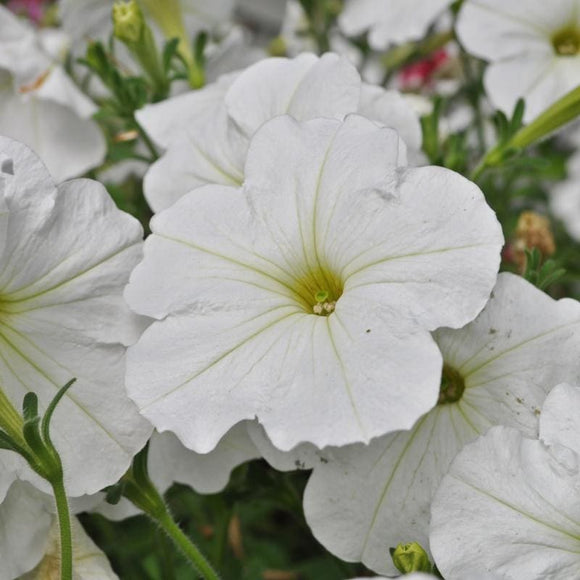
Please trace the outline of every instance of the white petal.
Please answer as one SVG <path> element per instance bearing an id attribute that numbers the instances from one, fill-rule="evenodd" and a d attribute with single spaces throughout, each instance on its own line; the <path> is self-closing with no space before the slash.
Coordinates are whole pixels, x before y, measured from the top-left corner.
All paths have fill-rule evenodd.
<path id="1" fill-rule="evenodd" d="M 477 56 L 491 61 L 529 55 L 533 61 L 536 56 L 548 53 L 551 48 L 549 40 L 552 32 L 567 24 L 568 8 L 575 4 L 575 0 L 554 0 L 548 10 L 543 0 L 527 0 L 525 4 L 512 0 L 472 0 L 464 4 L 460 12 L 457 27 L 458 36 L 468 52 Z"/>
<path id="2" fill-rule="evenodd" d="M 530 122 L 559 98 L 574 87 L 575 80 L 580 76 L 580 62 L 563 62 L 549 54 L 545 54 L 534 58 L 522 57 L 491 64 L 486 71 L 484 79 L 486 91 L 496 107 L 502 110 L 507 114 L 511 114 L 519 97 L 525 98 L 526 107 L 525 114 L 525 121 Z"/>
<path id="3" fill-rule="evenodd" d="M 200 90 L 190 92 L 155 104 L 149 105 L 136 112 L 136 118 L 151 138 L 162 147 L 167 148 L 178 133 L 186 127 L 190 126 L 194 127 L 203 122 L 208 117 L 213 117 L 218 110 L 222 107 L 225 94 L 238 74 L 230 74 L 222 77 L 216 82 Z"/>
<path id="4" fill-rule="evenodd" d="M 260 455 L 270 466 L 279 471 L 287 471 L 312 469 L 317 463 L 326 461 L 324 450 L 317 449 L 314 445 L 307 443 L 302 444 L 288 451 L 282 451 L 275 447 L 268 437 L 263 427 L 258 422 L 247 422 L 247 427 L 250 438 L 258 450 Z"/>
<path id="5" fill-rule="evenodd" d="M 227 310 L 216 302 L 207 304 L 198 314 L 182 314 L 154 324 L 128 353 L 128 389 L 143 414 L 161 430 L 169 429 L 175 432 L 186 446 L 200 452 L 208 452 L 234 423 L 257 416 L 275 445 L 285 451 L 304 441 L 309 441 L 320 447 L 367 439 L 377 432 L 410 426 L 417 417 L 434 403 L 440 362 L 437 350 L 428 336 L 421 334 L 395 338 L 371 316 L 352 320 L 347 317 L 331 320 L 299 312 L 296 307 L 281 304 L 265 309 Z M 418 370 L 415 356 L 422 360 L 422 368 Z"/>
<path id="6" fill-rule="evenodd" d="M 580 490 L 579 457 L 572 452 L 555 456 L 538 441 L 526 439 L 516 430 L 497 426 L 485 436 L 464 449 L 454 462 L 449 473 L 444 479 L 434 501 L 432 511 L 431 546 L 438 568 L 447 580 L 463 580 L 479 573 L 492 572 L 503 578 L 513 580 L 566 580 L 580 576 Z"/>
<path id="7" fill-rule="evenodd" d="M 243 166 L 248 144 L 246 138 L 238 132 L 227 116 L 223 103 L 219 110 L 204 118 L 201 122 L 189 124 L 174 136 L 166 153 L 148 169 L 144 181 L 144 190 L 147 201 L 154 212 L 158 212 L 169 207 L 185 194 L 200 186 L 208 184 L 217 184 L 237 186 L 243 182 Z"/>
<path id="8" fill-rule="evenodd" d="M 114 573 L 106 556 L 89 537 L 76 517 L 71 517 L 71 526 L 73 541 L 73 574 L 74 580 L 118 580 L 118 576 Z M 60 540 L 58 523 L 55 519 L 48 535 L 45 556 L 38 566 L 32 571 L 22 576 L 19 580 L 36 580 L 52 578 L 59 574 L 60 560 Z"/>
<path id="9" fill-rule="evenodd" d="M 10 451 L 0 451 L 0 503 L 3 501 L 10 487 L 16 478 L 16 474 L 17 464 L 12 460 L 18 456 Z"/>
<path id="10" fill-rule="evenodd" d="M 370 29 L 369 44 L 376 50 L 384 50 L 392 43 L 398 44 L 412 40 L 419 40 L 426 32 L 428 27 L 443 10 L 451 4 L 451 0 L 391 0 L 387 2 L 380 0 L 348 0 L 338 22 L 342 30 L 347 36 L 355 36 Z"/>
<path id="11" fill-rule="evenodd" d="M 414 111 L 408 101 L 397 91 L 388 91 L 376 86 L 364 83 L 362 87 L 360 104 L 357 112 L 364 116 L 385 126 L 395 129 L 399 134 L 410 150 L 417 151 L 421 150 L 422 136 L 421 127 L 418 116 Z"/>
<path id="12" fill-rule="evenodd" d="M 573 154 L 567 162 L 567 169 L 568 177 L 565 181 L 561 181 L 557 183 L 551 188 L 549 201 L 552 214 L 563 222 L 569 235 L 576 241 L 580 241 L 580 190 L 579 186 L 580 170 L 580 154 Z"/>
<path id="13" fill-rule="evenodd" d="M 94 121 L 80 117 L 70 108 L 49 100 L 42 99 L 33 94 L 25 95 L 18 95 L 4 89 L 0 94 L 0 121 L 3 135 L 24 142 L 40 156 L 48 167 L 55 180 L 59 182 L 82 174 L 101 163 L 107 150 L 102 133 Z"/>
<path id="14" fill-rule="evenodd" d="M 109 503 L 105 500 L 105 494 L 97 494 L 101 496 L 101 503 L 92 510 L 92 513 L 97 513 L 112 521 L 120 521 L 143 513 L 139 508 L 138 508 L 125 497 L 121 497 L 118 503 L 113 505 Z"/>
<path id="15" fill-rule="evenodd" d="M 580 376 L 580 362 L 574 354 L 580 347 L 580 303 L 570 299 L 554 300 L 518 276 L 503 272 L 499 278 L 488 305 L 473 323 L 458 331 L 438 330 L 435 336 L 447 363 L 455 368 L 465 377 L 466 389 L 462 402 L 465 411 L 470 417 L 477 414 L 491 425 L 500 424 L 516 427 L 529 436 L 537 436 L 538 417 L 546 396 L 556 383 L 575 380 Z"/>
<path id="16" fill-rule="evenodd" d="M 242 422 L 231 429 L 220 441 L 215 449 L 207 454 L 198 454 L 184 447 L 172 433 L 154 434 L 151 440 L 149 454 L 149 474 L 159 490 L 165 491 L 174 481 L 190 486 L 199 493 L 206 494 L 218 493 L 224 489 L 234 468 L 243 463 L 261 457 L 248 434 L 246 424 Z"/>
<path id="17" fill-rule="evenodd" d="M 36 154 L 28 146 L 9 138 L 0 136 L 0 157 L 2 176 L 3 190 L 7 205 L 16 208 L 42 205 L 50 208 L 51 199 L 56 192 L 56 187 L 52 178 L 46 167 Z M 41 202 L 44 197 L 49 199 L 48 205 Z"/>
<path id="18" fill-rule="evenodd" d="M 36 78 L 49 68 L 51 60 L 41 49 L 31 25 L 23 19 L 18 17 L 4 6 L 0 6 L 0 51 L 0 68 L 11 72 L 19 84 L 25 84 L 33 82 Z"/>
<path id="19" fill-rule="evenodd" d="M 180 6 L 188 31 L 193 30 L 192 21 L 197 22 L 197 26 L 206 29 L 210 26 L 217 26 L 223 24 L 231 19 L 233 10 L 235 5 L 234 0 L 221 0 L 217 2 L 214 0 L 180 0 Z"/>
<path id="20" fill-rule="evenodd" d="M 430 501 L 450 463 L 465 442 L 472 440 L 478 434 L 456 406 L 438 407 L 420 420 L 410 432 L 401 432 L 376 439 L 367 447 L 355 445 L 331 452 L 326 463 L 316 465 L 306 488 L 304 498 L 305 516 L 317 540 L 334 554 L 347 561 L 361 561 L 376 572 L 395 575 L 396 571 L 387 549 L 402 543 L 416 541 L 428 549 L 428 525 Z"/>
<path id="21" fill-rule="evenodd" d="M 37 211 L 17 212 L 15 204 L 11 204 L 8 245 L 0 265 L 0 285 L 3 303 L 9 304 L 10 313 L 22 312 L 42 307 L 73 303 L 81 299 L 119 300 L 116 290 L 123 286 L 123 279 L 140 258 L 142 229 L 137 220 L 118 210 L 102 185 L 90 180 L 78 180 L 62 184 L 53 200 L 50 215 L 39 215 Z M 16 166 L 15 172 L 28 172 L 27 168 Z M 16 187 L 21 183 L 18 174 Z"/>
<path id="22" fill-rule="evenodd" d="M 236 124 L 250 137 L 265 122 L 279 115 L 289 114 L 298 120 L 309 120 L 317 117 L 342 118 L 347 114 L 356 111 L 360 94 L 360 78 L 355 68 L 345 59 L 331 53 L 326 54 L 319 58 L 312 54 L 304 53 L 294 59 L 273 58 L 264 60 L 248 68 L 235 81 L 226 96 L 225 102 L 229 114 Z"/>
<path id="23" fill-rule="evenodd" d="M 567 384 L 560 384 L 551 391 L 544 403 L 540 420 L 540 438 L 549 445 L 558 444 L 568 447 L 580 455 L 580 387 Z"/>
<path id="24" fill-rule="evenodd" d="M 46 79 L 34 93 L 39 98 L 45 100 L 51 100 L 68 108 L 76 113 L 81 119 L 89 119 L 97 110 L 96 105 L 84 94 L 67 74 L 61 66 L 56 66 L 51 68 L 50 73 Z"/>
<path id="25" fill-rule="evenodd" d="M 409 426 L 434 403 L 441 360 L 429 335 L 412 329 L 400 337 L 387 325 L 379 325 L 372 310 L 360 312 L 357 304 L 341 307 L 333 321 L 307 314 L 293 299 L 287 287 L 293 283 L 289 273 L 252 248 L 251 231 L 257 227 L 242 195 L 237 191 L 212 187 L 196 190 L 152 221 L 154 234 L 146 242 L 146 260 L 134 272 L 125 296 L 137 311 L 160 318 L 172 312 L 178 313 L 150 327 L 129 354 L 128 389 L 143 413 L 161 430 L 173 430 L 188 448 L 207 453 L 234 423 L 257 416 L 276 446 L 286 451 L 303 441 L 311 441 L 319 447 L 368 438 L 383 431 Z M 424 362 L 419 370 L 415 362 L 417 355 Z M 304 409 L 304 402 L 309 401 L 307 413 Z"/>
<path id="26" fill-rule="evenodd" d="M 278 260 L 283 257 L 289 269 L 298 259 L 314 265 L 319 260 L 341 276 L 348 292 L 367 308 L 384 307 L 386 317 L 392 315 L 430 329 L 440 326 L 459 327 L 475 317 L 483 307 L 495 282 L 503 238 L 500 226 L 480 190 L 458 174 L 440 168 L 398 169 L 398 140 L 395 132 L 380 128 L 359 116 L 350 115 L 344 124 L 320 120 L 298 125 L 286 117 L 273 120 L 263 127 L 252 141 L 246 166 L 246 189 L 257 214 L 268 223 L 278 249 Z M 266 195 L 275 188 L 279 196 Z"/>
<path id="27" fill-rule="evenodd" d="M 460 371 L 465 381 L 466 389 L 460 402 L 438 406 L 418 421 L 411 431 L 393 434 L 373 441 L 368 447 L 353 446 L 331 451 L 326 464 L 314 464 L 314 470 L 305 492 L 304 505 L 306 517 L 317 539 L 331 551 L 344 559 L 363 562 L 377 572 L 394 573 L 394 569 L 383 548 L 415 540 L 427 548 L 430 503 L 433 495 L 455 456 L 463 447 L 492 425 L 504 424 L 520 428 L 534 437 L 537 431 L 538 414 L 544 398 L 556 380 L 580 376 L 580 363 L 575 355 L 580 347 L 580 303 L 567 299 L 557 302 L 521 278 L 511 274 L 501 274 L 491 299 L 476 320 L 460 330 L 440 329 L 435 334 L 446 364 Z"/>
<path id="28" fill-rule="evenodd" d="M 41 498 L 41 494 L 28 485 L 21 483 L 14 483 L 10 489 L 5 499 L 0 505 L 0 560 L 2 564 L 0 568 L 0 580 L 12 580 L 33 569 L 44 556 L 47 543 L 48 534 L 52 524 L 53 516 Z"/>

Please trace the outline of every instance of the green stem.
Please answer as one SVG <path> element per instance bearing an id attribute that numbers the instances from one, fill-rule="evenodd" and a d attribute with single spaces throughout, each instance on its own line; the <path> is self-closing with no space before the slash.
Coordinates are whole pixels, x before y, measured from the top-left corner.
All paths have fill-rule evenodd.
<path id="1" fill-rule="evenodd" d="M 156 521 L 178 547 L 187 558 L 195 569 L 199 571 L 205 580 L 219 580 L 219 577 L 210 564 L 196 546 L 190 540 L 173 519 L 168 510 L 165 510 L 165 512 L 157 516 Z"/>
<path id="2" fill-rule="evenodd" d="M 133 122 L 139 134 L 152 157 L 153 163 L 159 158 L 159 154 L 153 142 L 143 127 L 142 127 L 133 114 Z"/>
<path id="3" fill-rule="evenodd" d="M 70 516 L 68 502 L 64 486 L 62 473 L 59 477 L 50 482 L 53 490 L 56 504 L 60 534 L 61 560 L 61 580 L 72 580 L 73 564 L 72 536 Z"/>
<path id="4" fill-rule="evenodd" d="M 143 511 L 166 532 L 168 536 L 183 553 L 195 570 L 199 571 L 205 580 L 219 580 L 219 577 L 212 567 L 196 546 L 184 533 L 174 521 L 163 498 L 152 482 L 148 474 L 148 443 L 134 458 L 130 469 L 123 477 L 123 494 L 135 505 Z"/>
<path id="5" fill-rule="evenodd" d="M 490 150 L 472 172 L 471 178 L 474 182 L 487 168 L 501 165 L 506 158 L 508 152 L 517 153 L 542 140 L 572 121 L 580 115 L 580 85 L 558 100 L 530 123 L 519 130 L 505 143 L 500 143 Z"/>

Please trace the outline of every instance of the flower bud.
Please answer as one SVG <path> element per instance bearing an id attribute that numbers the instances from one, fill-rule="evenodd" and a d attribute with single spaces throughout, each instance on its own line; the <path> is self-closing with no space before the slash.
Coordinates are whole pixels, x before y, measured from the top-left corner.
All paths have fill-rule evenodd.
<path id="1" fill-rule="evenodd" d="M 143 36 L 145 26 L 145 22 L 140 8 L 136 0 L 131 0 L 128 2 L 119 2 L 114 4 L 112 13 L 114 30 L 114 34 L 116 38 L 128 44 L 135 44 L 140 42 Z"/>
<path id="2" fill-rule="evenodd" d="M 408 544 L 400 544 L 393 550 L 391 554 L 394 565 L 403 574 L 415 572 L 423 572 L 432 573 L 432 566 L 428 556 L 424 549 L 417 542 L 413 542 Z"/>

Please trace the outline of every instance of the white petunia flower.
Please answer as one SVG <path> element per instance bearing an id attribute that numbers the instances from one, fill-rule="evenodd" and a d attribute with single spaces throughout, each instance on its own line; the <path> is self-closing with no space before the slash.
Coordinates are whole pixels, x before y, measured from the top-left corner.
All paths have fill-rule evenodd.
<path id="1" fill-rule="evenodd" d="M 526 98 L 525 122 L 531 121 L 558 99 L 580 84 L 580 0 L 553 0 L 546 2 L 539 0 L 466 0 L 461 10 L 457 27 L 457 33 L 466 50 L 472 54 L 490 62 L 484 77 L 486 91 L 495 106 L 510 116 L 518 99 Z"/>
<path id="2" fill-rule="evenodd" d="M 539 411 L 548 392 L 559 381 L 580 379 L 580 303 L 569 299 L 555 301 L 521 278 L 511 274 L 501 274 L 487 306 L 475 321 L 460 330 L 440 329 L 433 334 L 444 359 L 440 403 L 406 432 L 399 432 L 375 440 L 367 447 L 357 445 L 326 453 L 327 463 L 316 465 L 305 492 L 304 505 L 306 518 L 318 540 L 333 553 L 348 561 L 361 561 L 381 574 L 395 572 L 386 549 L 402 543 L 416 541 L 427 549 L 430 507 L 432 498 L 453 459 L 462 448 L 493 425 L 506 425 L 518 428 L 531 437 L 536 436 Z"/>
<path id="3" fill-rule="evenodd" d="M 51 54 L 55 37 L 48 32 L 40 33 L 0 5 L 0 133 L 26 143 L 40 155 L 57 181 L 77 176 L 98 165 L 104 160 L 106 149 L 104 137 L 91 116 L 97 108 L 76 86 L 64 70 L 57 57 Z"/>
<path id="4" fill-rule="evenodd" d="M 0 505 L 0 580 L 45 580 L 60 577 L 60 534 L 53 498 L 40 492 L 25 482 L 17 482 L 11 488 L 6 498 Z M 88 536 L 76 517 L 71 516 L 73 562 L 73 580 L 118 580 L 105 555 Z M 83 511 L 85 506 L 81 504 L 79 508 L 71 507 L 71 512 Z"/>
<path id="5" fill-rule="evenodd" d="M 547 397 L 540 419 L 540 435 L 549 445 L 525 437 L 517 430 L 498 426 L 464 449 L 453 462 L 434 499 L 432 511 L 431 547 L 439 569 L 447 580 L 463 580 L 477 573 L 492 572 L 501 580 L 569 580 L 580 577 L 580 404 L 580 388 L 560 384 Z"/>
<path id="6" fill-rule="evenodd" d="M 93 493 L 116 481 L 128 467 L 133 456 L 146 442 L 152 428 L 140 416 L 124 390 L 125 347 L 135 342 L 144 324 L 128 310 L 122 299 L 122 289 L 142 252 L 142 229 L 136 220 L 118 210 L 102 186 L 90 180 L 75 180 L 56 186 L 42 163 L 26 146 L 3 137 L 0 141 L 0 185 L 4 190 L 7 221 L 0 221 L 6 241 L 0 256 L 0 386 L 16 410 L 20 410 L 25 393 L 32 390 L 38 395 L 42 411 L 62 386 L 75 376 L 77 381 L 56 408 L 51 427 L 52 438 L 62 457 L 67 493 L 72 496 Z M 0 450 L 0 461 L 5 468 L 46 487 L 15 453 Z"/>
<path id="7" fill-rule="evenodd" d="M 329 53 L 320 58 L 312 54 L 303 54 L 294 59 L 274 58 L 263 60 L 240 73 L 226 76 L 206 88 L 146 107 L 137 113 L 138 120 L 155 141 L 168 150 L 151 168 L 145 178 L 144 186 L 146 199 L 155 212 L 168 208 L 183 195 L 195 188 L 206 184 L 241 185 L 244 179 L 244 166 L 251 137 L 262 124 L 278 115 L 288 114 L 299 120 L 308 120 L 318 117 L 343 119 L 349 113 L 358 112 L 382 124 L 396 129 L 412 152 L 418 151 L 421 144 L 421 130 L 417 116 L 399 93 L 363 84 L 355 68 L 345 59 Z"/>
<path id="8" fill-rule="evenodd" d="M 441 326 L 461 327 L 482 309 L 495 280 L 502 240 L 501 228 L 477 187 L 455 173 L 436 167 L 413 169 L 399 167 L 401 143 L 396 133 L 355 115 L 342 122 L 323 118 L 301 124 L 286 116 L 267 122 L 253 138 L 246 163 L 244 188 L 209 186 L 197 189 L 151 221 L 153 234 L 146 242 L 145 260 L 133 273 L 125 297 L 135 311 L 158 319 L 129 352 L 127 382 L 131 398 L 160 431 L 172 430 L 186 446 L 198 452 L 209 452 L 226 431 L 241 420 L 258 418 L 275 446 L 285 451 L 304 441 L 320 447 L 363 441 L 399 428 L 408 428 L 436 403 L 441 364 L 440 354 L 428 331 Z"/>
<path id="9" fill-rule="evenodd" d="M 422 39 L 436 19 L 452 4 L 454 0 L 346 0 L 344 9 L 339 18 L 339 25 L 342 31 L 348 36 L 357 36 L 369 31 L 368 40 L 371 47 L 376 50 L 385 50 L 391 45 Z"/>

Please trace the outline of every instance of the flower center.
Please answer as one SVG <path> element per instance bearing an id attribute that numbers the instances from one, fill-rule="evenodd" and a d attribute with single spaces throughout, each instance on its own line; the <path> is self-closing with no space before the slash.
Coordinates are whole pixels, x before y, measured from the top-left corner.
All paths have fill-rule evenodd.
<path id="1" fill-rule="evenodd" d="M 459 372 L 452 367 L 446 364 L 444 364 L 442 373 L 440 391 L 438 402 L 437 404 L 439 405 L 457 402 L 461 399 L 465 389 L 465 383 L 463 378 Z"/>
<path id="2" fill-rule="evenodd" d="M 552 44 L 556 53 L 562 56 L 573 56 L 580 52 L 580 31 L 574 27 L 567 27 L 560 30 L 553 35 L 552 40 Z"/>
<path id="3" fill-rule="evenodd" d="M 293 288 L 296 299 L 307 313 L 313 313 L 320 316 L 327 316 L 335 310 L 336 304 L 342 294 L 342 283 L 339 279 L 330 269 L 323 267 L 309 270 L 306 275 L 295 280 Z"/>

